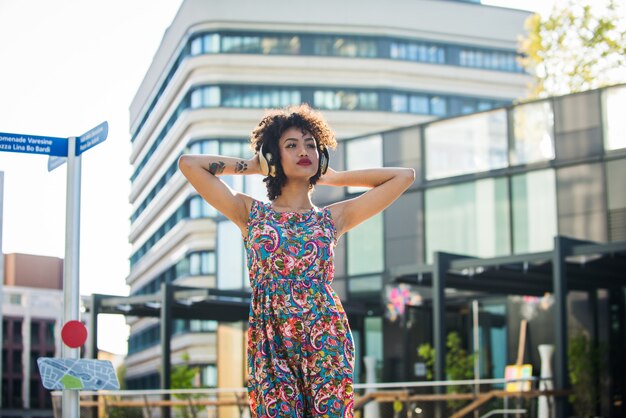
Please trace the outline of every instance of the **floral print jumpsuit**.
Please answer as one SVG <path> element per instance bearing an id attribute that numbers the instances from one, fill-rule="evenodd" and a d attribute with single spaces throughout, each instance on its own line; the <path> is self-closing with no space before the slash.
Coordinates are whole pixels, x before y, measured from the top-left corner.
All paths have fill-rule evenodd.
<path id="1" fill-rule="evenodd" d="M 274 211 L 269 204 L 254 200 L 252 206 L 248 226 L 248 236 L 245 241 L 252 294 L 248 333 L 248 387 L 252 417 L 352 417 L 353 399 L 353 368 L 354 346 L 346 315 L 338 297 L 331 288 L 334 271 L 333 257 L 336 231 L 329 210 L 314 208 L 304 213 Z"/>

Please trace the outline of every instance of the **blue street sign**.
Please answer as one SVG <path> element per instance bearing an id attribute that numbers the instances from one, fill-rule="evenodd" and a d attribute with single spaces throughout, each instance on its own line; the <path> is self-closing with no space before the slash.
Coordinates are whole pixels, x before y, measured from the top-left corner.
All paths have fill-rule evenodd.
<path id="1" fill-rule="evenodd" d="M 49 137 L 23 134 L 4 133 L 0 132 L 0 151 L 5 152 L 15 152 L 39 154 L 58 156 L 67 156 L 67 149 L 68 147 L 66 138 Z"/>
<path id="2" fill-rule="evenodd" d="M 67 159 L 66 157 L 50 156 L 48 160 L 48 172 L 50 172 L 57 168 L 65 163 L 66 163 Z"/>
<path id="3" fill-rule="evenodd" d="M 85 151 L 102 142 L 107 138 L 108 132 L 108 122 L 105 121 L 99 125 L 77 138 L 76 144 L 75 155 L 80 155 Z"/>

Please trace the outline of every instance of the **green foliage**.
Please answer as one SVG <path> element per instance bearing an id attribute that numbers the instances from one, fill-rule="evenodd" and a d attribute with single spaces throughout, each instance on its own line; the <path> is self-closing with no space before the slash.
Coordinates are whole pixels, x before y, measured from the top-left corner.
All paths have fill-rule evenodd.
<path id="1" fill-rule="evenodd" d="M 527 37 L 520 39 L 520 51 L 525 57 L 519 61 L 525 69 L 535 76 L 535 84 L 529 98 L 543 97 L 578 92 L 614 84 L 626 82 L 626 6 L 615 0 L 561 0 L 555 7 L 549 17 L 543 18 L 536 14 L 530 16 L 525 23 L 528 33 Z"/>
<path id="2" fill-rule="evenodd" d="M 605 367 L 605 354 L 606 350 L 602 347 L 594 345 L 585 334 L 579 331 L 570 338 L 568 348 L 568 366 L 569 376 L 573 391 L 573 394 L 568 398 L 573 405 L 576 414 L 583 417 L 594 416 L 600 400 L 600 383 Z"/>
<path id="3" fill-rule="evenodd" d="M 446 361 L 446 374 L 447 380 L 468 380 L 474 377 L 474 366 L 475 356 L 462 348 L 461 339 L 458 332 L 452 332 L 447 335 L 446 348 L 447 346 Z M 418 355 L 425 360 L 427 372 L 426 376 L 428 380 L 432 380 L 435 361 L 435 350 L 430 344 L 426 343 L 418 346 Z M 451 385 L 447 387 L 447 393 L 468 393 L 472 390 L 470 385 Z M 449 400 L 448 405 L 452 408 L 457 409 L 465 405 L 468 401 L 458 400 Z"/>
<path id="4" fill-rule="evenodd" d="M 126 366 L 123 364 L 117 368 L 116 373 L 118 381 L 120 385 L 120 390 L 125 390 L 126 388 Z"/>
<path id="5" fill-rule="evenodd" d="M 435 350 L 430 344 L 426 343 L 422 344 L 418 347 L 418 355 L 425 360 L 426 368 L 426 376 L 427 380 L 433 380 L 433 373 L 435 362 Z"/>
<path id="6" fill-rule="evenodd" d="M 108 408 L 106 413 L 108 418 L 143 418 L 142 408 L 132 407 L 111 407 L 113 408 Z"/>
<path id="7" fill-rule="evenodd" d="M 184 353 L 183 356 L 185 363 L 173 367 L 171 374 L 171 389 L 190 389 L 194 387 L 194 381 L 201 370 L 197 367 L 191 367 L 185 362 L 188 362 L 190 358 L 188 353 Z M 189 400 L 189 405 L 182 407 L 176 407 L 181 411 L 183 418 L 195 418 L 201 410 L 202 406 L 192 406 L 191 400 L 201 398 L 201 394 L 177 394 L 173 396 L 178 399 Z"/>

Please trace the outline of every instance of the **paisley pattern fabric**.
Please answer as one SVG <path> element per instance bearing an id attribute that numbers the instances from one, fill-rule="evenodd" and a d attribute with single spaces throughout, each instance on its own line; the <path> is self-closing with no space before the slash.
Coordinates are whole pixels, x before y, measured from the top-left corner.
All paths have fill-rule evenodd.
<path id="1" fill-rule="evenodd" d="M 248 236 L 245 241 L 252 294 L 248 333 L 248 388 L 252 417 L 352 417 L 353 397 L 353 370 L 354 346 L 346 315 L 338 297 L 331 288 L 334 271 L 333 258 L 336 232 L 329 210 L 314 208 L 305 213 L 274 211 L 269 204 L 253 201 L 248 227 Z"/>

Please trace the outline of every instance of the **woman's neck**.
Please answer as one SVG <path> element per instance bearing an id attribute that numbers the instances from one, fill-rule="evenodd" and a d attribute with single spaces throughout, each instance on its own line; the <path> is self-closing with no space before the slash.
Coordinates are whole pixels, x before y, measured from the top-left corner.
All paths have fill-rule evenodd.
<path id="1" fill-rule="evenodd" d="M 280 195 L 272 202 L 272 206 L 275 208 L 297 211 L 298 210 L 307 210 L 313 207 L 313 205 L 310 196 L 310 190 L 308 184 L 297 184 L 292 182 L 291 184 L 285 184 L 282 189 Z"/>

